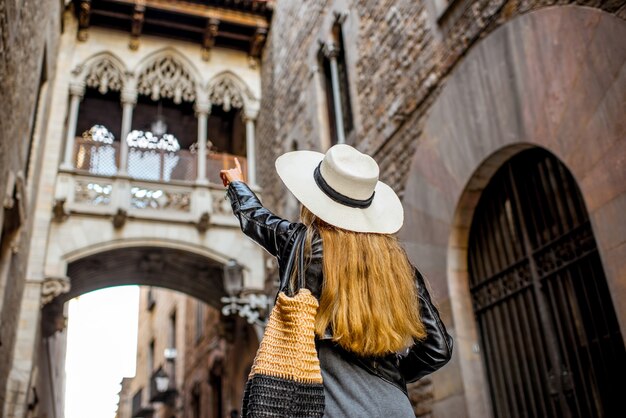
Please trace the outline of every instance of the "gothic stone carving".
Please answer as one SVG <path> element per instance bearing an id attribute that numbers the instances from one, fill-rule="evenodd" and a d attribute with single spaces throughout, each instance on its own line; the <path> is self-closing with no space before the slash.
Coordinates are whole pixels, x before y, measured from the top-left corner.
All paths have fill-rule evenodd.
<path id="1" fill-rule="evenodd" d="M 223 78 L 209 86 L 209 99 L 212 104 L 217 105 L 221 105 L 225 111 L 230 111 L 232 107 L 238 109 L 243 107 L 243 98 L 240 90 L 230 78 Z"/>
<path id="2" fill-rule="evenodd" d="M 96 206 L 105 206 L 110 204 L 113 187 L 112 183 L 98 183 L 88 180 L 82 180 L 75 183 L 74 201 L 77 203 L 87 203 Z"/>
<path id="3" fill-rule="evenodd" d="M 191 193 L 184 191 L 176 191 L 159 188 L 151 188 L 139 186 L 131 186 L 131 207 L 135 209 L 173 210 L 178 211 L 189 212 L 191 207 Z"/>
<path id="4" fill-rule="evenodd" d="M 138 93 L 150 96 L 152 100 L 157 101 L 161 98 L 171 98 L 177 105 L 184 101 L 191 102 L 195 100 L 195 84 L 192 78 L 186 69 L 176 60 L 170 56 L 166 56 L 156 60 L 139 75 L 138 80 Z"/>
<path id="5" fill-rule="evenodd" d="M 260 59 L 261 54 L 263 46 L 265 43 L 267 35 L 267 29 L 263 28 L 257 28 L 255 34 L 251 43 L 249 54 L 252 57 L 256 59 Z"/>
<path id="6" fill-rule="evenodd" d="M 67 293 L 71 288 L 70 278 L 64 276 L 62 277 L 49 277 L 44 280 L 42 284 L 41 296 L 41 302 L 42 306 L 46 305 L 62 294 Z"/>
<path id="7" fill-rule="evenodd" d="M 81 0 L 79 8 L 79 29 L 77 35 L 78 40 L 83 42 L 88 39 L 88 28 L 90 24 L 91 8 L 91 0 Z"/>
<path id="8" fill-rule="evenodd" d="M 230 203 L 225 196 L 223 192 L 214 192 L 212 198 L 212 213 L 219 215 L 232 215 L 232 211 Z"/>
<path id="9" fill-rule="evenodd" d="M 145 13 L 145 5 L 140 2 L 136 2 L 132 17 L 131 34 L 131 39 L 129 43 L 129 48 L 132 50 L 137 50 L 139 47 L 139 38 L 141 34 L 143 28 Z"/>
<path id="10" fill-rule="evenodd" d="M 128 218 L 128 214 L 126 210 L 119 208 L 115 214 L 112 219 L 112 222 L 115 229 L 119 229 L 123 227 L 125 224 Z"/>
<path id="11" fill-rule="evenodd" d="M 203 212 L 195 226 L 200 233 L 203 233 L 207 231 L 210 225 L 210 214 L 207 212 Z"/>
<path id="12" fill-rule="evenodd" d="M 90 69 L 85 81 L 87 86 L 93 88 L 98 88 L 98 91 L 102 94 L 106 94 L 109 90 L 114 91 L 121 91 L 123 84 L 123 74 L 113 63 L 110 59 L 105 58 L 94 64 Z"/>
<path id="13" fill-rule="evenodd" d="M 210 57 L 210 50 L 214 45 L 216 36 L 218 35 L 219 27 L 219 20 L 215 19 L 209 19 L 204 33 L 203 38 L 202 58 L 204 61 L 208 61 Z"/>
<path id="14" fill-rule="evenodd" d="M 52 211 L 53 211 L 53 221 L 58 222 L 63 222 L 69 217 L 69 213 L 65 207 L 66 199 L 62 198 L 63 199 L 55 199 L 54 203 Z"/>

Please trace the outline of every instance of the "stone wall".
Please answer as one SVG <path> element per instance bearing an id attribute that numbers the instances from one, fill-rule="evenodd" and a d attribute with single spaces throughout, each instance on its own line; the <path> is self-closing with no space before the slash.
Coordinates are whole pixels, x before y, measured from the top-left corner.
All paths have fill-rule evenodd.
<path id="1" fill-rule="evenodd" d="M 278 155 L 294 148 L 324 150 L 329 144 L 324 92 L 320 85 L 320 71 L 317 59 L 320 41 L 327 40 L 337 14 L 347 13 L 342 24 L 355 129 L 346 141 L 375 156 L 381 167 L 381 178 L 403 196 L 407 176 L 431 109 L 452 73 L 477 43 L 502 25 L 521 15 L 547 7 L 574 3 L 570 1 L 477 0 L 425 1 L 398 0 L 382 2 L 373 0 L 317 0 L 304 3 L 278 2 L 265 52 L 262 69 L 263 105 L 260 112 L 257 138 L 263 154 L 259 165 L 260 179 L 267 205 L 280 214 L 293 217 L 289 198 L 274 171 L 273 162 Z M 450 364 L 431 378 L 409 387 L 417 416 L 485 416 L 485 410 L 467 405 L 467 386 L 461 377 L 462 360 L 457 352 Z M 443 317 L 453 334 L 463 331 L 454 329 L 450 296 L 446 280 L 446 248 L 449 235 L 437 237 L 437 251 L 432 258 L 419 259 L 421 268 L 438 272 L 429 278 Z M 574 4 L 599 9 L 626 20 L 626 1 L 579 1 Z M 424 205 L 454 204 L 458 196 L 444 193 Z M 425 149 L 424 159 L 436 161 Z M 480 140 L 469 145 L 481 150 Z M 425 170 L 437 171 L 437 167 L 426 165 Z M 440 223 L 433 221 L 432 229 L 440 228 Z M 489 71 L 488 67 L 476 71 Z M 461 183 L 468 179 L 458 178 Z"/>
<path id="2" fill-rule="evenodd" d="M 429 24 L 430 28 L 418 38 L 420 47 L 416 47 L 407 58 L 409 62 L 422 61 L 423 57 L 428 58 L 421 70 L 417 71 L 418 77 L 398 91 L 393 100 L 379 105 L 376 109 L 379 113 L 383 109 L 399 109 L 390 114 L 390 110 L 383 117 L 390 125 L 385 129 L 363 130 L 366 151 L 376 154 L 381 167 L 382 177 L 395 186 L 398 191 L 402 194 L 409 166 L 415 147 L 415 140 L 421 132 L 425 115 L 443 87 L 449 74 L 476 43 L 488 35 L 494 30 L 519 15 L 545 7 L 570 4 L 575 4 L 598 8 L 626 19 L 626 2 L 622 0 L 598 1 L 591 1 L 481 0 L 457 0 L 450 2 L 450 7 L 436 23 L 436 17 L 423 18 L 422 24 Z M 398 66 L 379 56 L 378 62 L 389 63 L 388 72 L 402 71 Z M 436 15 L 437 11 L 432 7 L 421 13 Z M 375 29 L 367 33 L 361 35 L 365 40 Z M 409 74 L 414 69 L 408 69 Z"/>
<path id="3" fill-rule="evenodd" d="M 624 254 L 626 200 L 624 196 L 624 149 L 626 133 L 621 103 L 626 100 L 626 74 L 623 70 L 626 62 L 626 21 L 594 8 L 566 6 L 540 9 L 523 15 L 494 32 L 470 51 L 446 81 L 446 85 L 430 108 L 411 163 L 404 194 L 405 224 L 400 234 L 409 255 L 427 275 L 455 336 L 455 355 L 450 365 L 433 375 L 435 393 L 446 394 L 451 401 L 462 388 L 469 416 L 484 417 L 489 406 L 485 393 L 483 348 L 475 316 L 469 282 L 468 253 L 470 249 L 469 233 L 483 190 L 498 168 L 512 156 L 524 149 L 539 147 L 555 155 L 571 172 L 579 187 L 589 215 L 616 314 L 621 326 L 622 336 L 626 335 L 626 308 L 623 284 L 626 270 Z M 462 382 L 453 373 L 455 367 L 461 370 Z M 594 280 L 601 281 L 603 274 L 598 272 Z"/>
<path id="4" fill-rule="evenodd" d="M 382 2 L 374 0 L 316 0 L 304 3 L 292 2 L 278 2 L 263 59 L 262 74 L 263 102 L 257 130 L 260 152 L 259 172 L 261 185 L 275 185 L 277 178 L 274 173 L 273 162 L 278 155 L 291 149 L 295 140 L 299 148 L 322 149 L 324 142 L 324 114 L 316 109 L 321 105 L 316 82 L 319 71 L 315 57 L 319 49 L 318 40 L 326 39 L 334 19 L 333 12 L 349 12 L 343 25 L 350 83 L 350 90 L 356 130 L 351 142 L 364 151 L 375 155 L 381 166 L 382 178 L 401 192 L 424 116 L 445 83 L 446 77 L 473 45 L 495 29 L 518 15 L 543 7 L 574 3 L 570 1 L 514 0 L 452 0 L 447 8 L 437 8 L 435 1 L 419 2 L 404 0 Z M 583 0 L 575 4 L 599 8 L 626 19 L 626 4 L 625 0 L 589 1 Z M 281 187 L 266 188 L 268 203 L 279 203 L 285 196 Z"/>
<path id="5" fill-rule="evenodd" d="M 0 104 L 0 196 L 6 208 L 0 214 L 0 225 L 12 213 L 17 213 L 17 218 L 10 234 L 0 237 L 2 252 L 0 256 L 0 305 L 2 321 L 0 327 L 0 416 L 5 404 L 5 387 L 12 359 L 19 313 L 24 287 L 29 246 L 32 229 L 32 214 L 35 192 L 38 186 L 40 161 L 49 97 L 49 81 L 54 77 L 57 46 L 61 30 L 60 21 L 62 1 L 54 0 L 0 0 L 0 96 L 2 100 Z M 24 386 L 13 391 L 27 391 Z M 30 157 L 30 164 L 26 161 Z"/>

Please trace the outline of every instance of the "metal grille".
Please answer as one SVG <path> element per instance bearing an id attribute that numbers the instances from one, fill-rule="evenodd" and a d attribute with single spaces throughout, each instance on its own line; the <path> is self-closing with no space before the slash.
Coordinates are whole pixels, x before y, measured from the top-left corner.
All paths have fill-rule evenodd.
<path id="1" fill-rule="evenodd" d="M 474 309 L 479 327 L 495 417 L 617 417 L 623 377 L 626 373 L 626 353 L 601 263 L 583 200 L 572 176 L 558 160 L 543 150 L 536 149 L 523 152 L 512 159 L 500 169 L 483 193 L 471 228 L 469 251 L 470 283 Z"/>
<path id="2" fill-rule="evenodd" d="M 119 142 L 114 142 L 110 144 L 102 142 L 98 142 L 80 137 L 76 137 L 74 147 L 74 165 L 77 170 L 85 171 L 91 174 L 106 176 L 116 175 L 117 171 L 119 152 Z"/>
<path id="3" fill-rule="evenodd" d="M 187 182 L 195 181 L 196 177 L 196 155 L 187 150 L 180 150 L 176 152 L 171 152 L 164 150 L 146 149 L 138 147 L 129 147 L 128 160 L 128 173 L 132 178 L 165 182 L 172 180 L 189 181 Z"/>

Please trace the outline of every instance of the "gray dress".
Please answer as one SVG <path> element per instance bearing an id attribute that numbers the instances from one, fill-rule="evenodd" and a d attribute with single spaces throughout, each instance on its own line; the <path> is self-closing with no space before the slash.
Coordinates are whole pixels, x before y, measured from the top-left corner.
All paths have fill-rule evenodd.
<path id="1" fill-rule="evenodd" d="M 324 385 L 325 401 L 325 410 L 324 417 L 329 418 L 347 417 L 352 418 L 415 418 L 414 413 L 408 397 L 398 388 L 392 384 L 370 373 L 358 365 L 350 362 L 343 358 L 339 351 L 333 349 L 332 341 L 324 340 L 318 343 L 318 353 Z"/>

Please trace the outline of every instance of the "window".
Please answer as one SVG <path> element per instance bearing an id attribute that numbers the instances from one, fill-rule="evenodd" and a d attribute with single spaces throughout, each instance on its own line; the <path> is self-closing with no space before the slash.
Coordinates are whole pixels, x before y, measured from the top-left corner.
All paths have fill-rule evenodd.
<path id="1" fill-rule="evenodd" d="M 323 71 L 324 89 L 326 93 L 326 98 L 328 113 L 328 122 L 330 131 L 331 145 L 346 142 L 346 137 L 353 131 L 353 122 L 349 88 L 349 80 L 348 76 L 343 33 L 340 23 L 336 23 L 333 27 L 331 40 L 323 45 L 320 55 L 321 67 Z"/>
<path id="2" fill-rule="evenodd" d="M 171 349 L 175 349 L 176 347 L 176 313 L 175 311 L 170 315 L 169 322 L 168 343 L 168 348 Z"/>
<path id="3" fill-rule="evenodd" d="M 198 344 L 202 338 L 204 334 L 204 322 L 205 308 L 205 304 L 199 301 L 196 301 L 196 325 L 195 340 Z"/>
<path id="4" fill-rule="evenodd" d="M 202 418 L 201 415 L 201 393 L 200 384 L 196 383 L 192 390 L 191 396 L 191 400 L 192 418 Z"/>
<path id="5" fill-rule="evenodd" d="M 152 339 L 149 344 L 147 356 L 147 381 L 150 382 L 152 378 L 152 375 L 154 371 L 155 349 L 155 341 L 156 340 Z M 152 394 L 148 393 L 148 394 L 148 399 L 150 399 Z M 147 386 L 149 392 L 151 384 Z"/>
<path id="6" fill-rule="evenodd" d="M 129 147 L 127 168 L 129 176 L 138 179 L 160 181 L 169 181 L 173 180 L 192 181 L 196 179 L 195 164 L 195 157 L 191 150 L 197 139 L 197 125 L 192 103 L 184 102 L 177 104 L 171 99 L 161 99 L 155 102 L 151 97 L 139 94 L 136 106 L 134 110 L 131 130 L 126 140 Z"/>
<path id="7" fill-rule="evenodd" d="M 86 171 L 92 174 L 109 176 L 116 173 L 118 169 L 122 114 L 122 109 L 120 105 L 120 92 L 110 90 L 103 94 L 96 88 L 87 87 L 79 110 L 74 149 L 74 163 L 77 170 Z"/>
<path id="8" fill-rule="evenodd" d="M 156 300 L 154 292 L 152 287 L 149 287 L 147 293 L 147 310 L 152 310 L 154 307 L 156 303 Z"/>
<path id="9" fill-rule="evenodd" d="M 216 374 L 213 370 L 209 377 L 209 381 L 211 389 L 211 399 L 212 413 L 211 417 L 220 418 L 223 416 L 223 395 L 222 378 L 219 370 Z"/>

